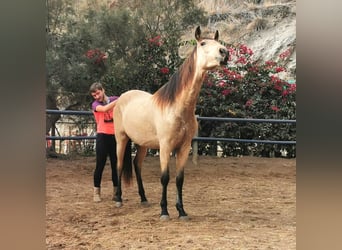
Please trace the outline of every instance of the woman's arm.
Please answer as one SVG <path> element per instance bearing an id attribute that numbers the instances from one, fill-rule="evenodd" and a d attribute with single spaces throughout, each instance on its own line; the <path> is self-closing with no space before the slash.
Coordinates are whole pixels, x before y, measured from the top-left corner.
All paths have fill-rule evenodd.
<path id="1" fill-rule="evenodd" d="M 100 105 L 96 106 L 96 111 L 99 112 L 107 112 L 109 110 L 113 109 L 115 107 L 117 100 L 113 101 L 105 105 Z"/>

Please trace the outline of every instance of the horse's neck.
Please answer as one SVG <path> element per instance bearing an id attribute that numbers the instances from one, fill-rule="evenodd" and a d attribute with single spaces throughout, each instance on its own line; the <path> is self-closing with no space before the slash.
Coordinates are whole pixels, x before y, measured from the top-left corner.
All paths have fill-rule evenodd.
<path id="1" fill-rule="evenodd" d="M 189 113 L 193 114 L 195 111 L 197 101 L 202 85 L 205 75 L 206 72 L 202 70 L 202 71 L 195 69 L 195 71 L 193 79 L 188 83 L 184 85 L 186 86 L 184 90 L 185 91 L 183 91 L 179 101 L 177 101 L 178 110 L 183 113 Z"/>
<path id="2" fill-rule="evenodd" d="M 167 84 L 162 87 L 154 94 L 153 93 L 152 99 L 162 110 L 167 107 L 173 110 L 177 116 L 182 116 L 186 114 L 194 114 L 196 104 L 200 91 L 204 78 L 206 71 L 202 69 L 197 63 L 197 54 L 195 49 L 190 57 L 186 60 L 178 70 L 171 78 Z"/>

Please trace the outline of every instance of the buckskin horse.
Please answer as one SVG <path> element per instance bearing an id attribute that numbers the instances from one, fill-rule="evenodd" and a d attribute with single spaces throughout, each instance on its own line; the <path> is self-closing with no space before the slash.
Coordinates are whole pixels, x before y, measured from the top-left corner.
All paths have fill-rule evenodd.
<path id="1" fill-rule="evenodd" d="M 219 35 L 217 30 L 213 38 L 201 37 L 201 30 L 199 26 L 195 29 L 195 36 L 197 44 L 191 54 L 171 77 L 169 81 L 153 94 L 138 90 L 129 90 L 121 95 L 114 109 L 115 133 L 117 144 L 117 168 L 119 181 L 115 199 L 117 208 L 122 206 L 122 175 L 126 183 L 132 181 L 132 165 L 122 164 L 126 145 L 130 138 L 136 146 L 137 152 L 133 161 L 140 198 L 142 203 L 147 203 L 141 175 L 142 164 L 148 149 L 159 149 L 161 173 L 162 196 L 160 204 L 161 208 L 160 220 L 169 220 L 169 215 L 167 205 L 167 189 L 169 181 L 169 162 L 171 152 L 175 152 L 176 160 L 176 184 L 177 190 L 176 209 L 178 210 L 180 219 L 189 219 L 183 207 L 182 191 L 184 180 L 184 169 L 191 146 L 192 139 L 198 126 L 195 114 L 196 102 L 207 71 L 212 70 L 222 65 L 226 65 L 228 60 L 228 49 L 218 41 Z"/>

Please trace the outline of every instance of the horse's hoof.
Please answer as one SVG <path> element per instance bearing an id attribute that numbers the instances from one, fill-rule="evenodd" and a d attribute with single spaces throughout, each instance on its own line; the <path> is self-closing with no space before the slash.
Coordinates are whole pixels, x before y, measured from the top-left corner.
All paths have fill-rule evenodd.
<path id="1" fill-rule="evenodd" d="M 186 221 L 190 220 L 189 216 L 179 216 L 179 220 Z"/>
<path id="2" fill-rule="evenodd" d="M 160 218 L 161 221 L 169 221 L 170 219 L 169 215 L 161 215 Z"/>
<path id="3" fill-rule="evenodd" d="M 150 205 L 151 204 L 147 201 L 143 201 L 142 203 L 141 201 L 141 205 L 144 207 L 149 207 Z"/>
<path id="4" fill-rule="evenodd" d="M 122 202 L 115 202 L 115 206 L 118 208 L 122 206 Z"/>

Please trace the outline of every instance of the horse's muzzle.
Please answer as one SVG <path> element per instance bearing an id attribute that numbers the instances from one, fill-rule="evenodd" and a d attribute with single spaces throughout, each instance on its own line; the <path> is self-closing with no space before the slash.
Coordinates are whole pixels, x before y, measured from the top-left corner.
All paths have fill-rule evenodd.
<path id="1" fill-rule="evenodd" d="M 222 54 L 223 59 L 220 63 L 220 65 L 226 65 L 228 64 L 229 54 L 228 50 L 224 48 L 221 48 L 220 50 L 221 56 Z"/>
<path id="2" fill-rule="evenodd" d="M 220 63 L 220 65 L 224 66 L 228 64 L 228 56 L 224 57 L 224 58 Z"/>

